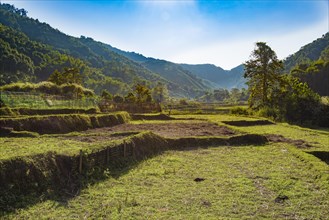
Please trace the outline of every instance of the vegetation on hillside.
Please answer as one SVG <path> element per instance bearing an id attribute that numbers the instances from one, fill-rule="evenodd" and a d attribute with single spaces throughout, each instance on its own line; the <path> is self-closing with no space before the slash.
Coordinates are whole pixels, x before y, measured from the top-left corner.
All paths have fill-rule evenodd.
<path id="1" fill-rule="evenodd" d="M 5 85 L 0 87 L 0 91 L 17 92 L 24 92 L 33 94 L 34 93 L 39 93 L 53 95 L 60 95 L 65 96 L 70 98 L 87 97 L 91 97 L 95 95 L 94 91 L 93 91 L 82 86 L 78 84 L 72 83 L 66 83 L 59 85 L 56 84 L 51 82 L 44 81 L 35 84 L 33 83 L 13 83 Z"/>
<path id="2" fill-rule="evenodd" d="M 317 93 L 322 96 L 329 96 L 329 45 L 326 50 L 323 51 L 323 56 L 321 56 L 318 60 L 311 62 L 306 63 L 302 63 L 293 68 L 291 72 L 292 75 L 299 78 L 301 81 L 307 83 L 307 84 L 311 89 Z"/>
<path id="3" fill-rule="evenodd" d="M 302 82 L 298 78 L 288 75 L 279 73 L 283 66 L 281 61 L 277 59 L 275 52 L 264 42 L 257 42 L 255 50 L 252 53 L 251 59 L 245 63 L 246 71 L 245 75 L 248 79 L 249 90 L 250 92 L 249 102 L 250 108 L 259 112 L 259 114 L 278 120 L 287 121 L 295 123 L 301 123 L 311 125 L 329 126 L 329 106 L 322 104 L 321 101 L 320 96 L 309 88 L 307 84 Z"/>
<path id="4" fill-rule="evenodd" d="M 192 74 L 183 73 L 181 81 L 176 82 L 174 78 L 167 77 L 168 72 L 163 72 L 166 68 L 160 68 L 156 73 L 152 68 L 148 69 L 147 66 L 133 61 L 124 56 L 120 55 L 111 47 L 103 43 L 94 41 L 92 38 L 82 36 L 78 39 L 64 34 L 45 23 L 40 22 L 27 16 L 27 12 L 16 8 L 8 4 L 0 4 L 0 18 L 2 37 L 0 43 L 0 49 L 4 51 L 0 56 L 2 67 L 0 74 L 3 74 L 1 85 L 8 83 L 20 81 L 29 82 L 36 82 L 47 79 L 56 69 L 61 71 L 64 67 L 71 68 L 78 68 L 83 77 L 83 83 L 86 87 L 94 89 L 96 93 L 100 94 L 103 89 L 118 93 L 123 94 L 130 90 L 129 85 L 147 81 L 153 87 L 159 82 L 166 84 L 171 96 L 193 97 L 203 92 L 199 91 L 209 88 Z M 179 84 L 185 80 L 186 78 L 186 83 Z M 179 70 L 177 73 L 186 71 Z"/>
<path id="5" fill-rule="evenodd" d="M 323 35 L 323 36 L 304 46 L 297 52 L 291 55 L 284 60 L 285 68 L 285 72 L 289 72 L 297 65 L 304 63 L 309 63 L 317 60 L 321 57 L 321 53 L 327 48 L 328 51 L 329 41 L 329 32 Z"/>

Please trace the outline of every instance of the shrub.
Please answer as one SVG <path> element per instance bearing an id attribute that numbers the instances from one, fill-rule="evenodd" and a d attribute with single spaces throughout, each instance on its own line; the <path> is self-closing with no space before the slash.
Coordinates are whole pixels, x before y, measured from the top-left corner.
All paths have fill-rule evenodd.
<path id="1" fill-rule="evenodd" d="M 36 85 L 36 91 L 43 93 L 55 95 L 57 95 L 61 93 L 61 91 L 60 87 L 55 84 L 51 82 L 43 81 L 45 82 L 41 82 L 37 84 Z"/>
<path id="2" fill-rule="evenodd" d="M 74 84 L 63 84 L 60 86 L 62 93 L 62 94 L 66 95 L 70 97 L 73 97 L 80 98 L 84 96 L 94 96 L 94 92 L 92 90 L 88 89 L 85 88 L 80 85 L 76 84 L 72 83 Z"/>
<path id="3" fill-rule="evenodd" d="M 115 95 L 113 98 L 113 101 L 116 103 L 123 103 L 124 102 L 124 98 L 123 97 L 119 95 Z"/>
<path id="4" fill-rule="evenodd" d="M 135 103 L 137 100 L 134 94 L 134 93 L 131 92 L 129 93 L 125 96 L 124 101 L 127 103 Z"/>
<path id="5" fill-rule="evenodd" d="M 8 91 L 23 92 L 30 92 L 34 90 L 35 90 L 36 84 L 28 83 L 23 83 L 19 82 L 17 83 L 13 83 L 5 85 L 0 87 L 0 90 L 4 91 Z"/>
<path id="6" fill-rule="evenodd" d="M 106 100 L 112 100 L 113 98 L 112 94 L 108 91 L 105 89 L 104 89 L 101 94 L 101 97 L 105 99 Z"/>
<path id="7" fill-rule="evenodd" d="M 179 102 L 180 105 L 188 105 L 187 100 L 185 99 L 180 99 Z"/>
<path id="8" fill-rule="evenodd" d="M 280 114 L 279 110 L 273 107 L 266 106 L 261 108 L 256 112 L 257 115 L 261 117 L 265 117 L 269 118 L 273 120 L 280 121 L 282 120 L 282 118 Z"/>
<path id="9" fill-rule="evenodd" d="M 88 97 L 92 97 L 96 95 L 95 94 L 93 90 L 85 88 L 83 86 L 76 84 L 63 84 L 59 86 L 51 82 L 44 81 L 36 84 L 30 83 L 13 83 L 6 85 L 0 87 L 0 90 L 4 91 L 19 92 L 37 92 L 54 95 L 66 95 L 70 97 L 75 97 L 80 98 L 84 96 Z"/>
<path id="10" fill-rule="evenodd" d="M 249 115 L 249 113 L 248 109 L 240 107 L 234 107 L 230 109 L 230 114 L 241 115 Z"/>
<path id="11" fill-rule="evenodd" d="M 93 90 L 82 87 L 83 88 L 83 92 L 84 96 L 89 97 L 94 97 L 95 96 L 95 92 Z"/>

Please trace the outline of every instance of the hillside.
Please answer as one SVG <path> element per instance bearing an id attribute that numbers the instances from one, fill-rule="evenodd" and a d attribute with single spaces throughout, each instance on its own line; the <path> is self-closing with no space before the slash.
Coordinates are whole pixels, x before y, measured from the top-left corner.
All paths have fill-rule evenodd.
<path id="1" fill-rule="evenodd" d="M 243 76 L 244 70 L 243 65 L 240 65 L 230 70 L 225 70 L 212 64 L 198 64 L 194 65 L 186 64 L 180 64 L 183 68 L 189 71 L 199 77 L 207 80 L 213 83 L 213 86 L 219 88 L 228 88 L 226 89 L 235 88 L 241 88 L 246 87 L 245 82 L 245 80 Z"/>
<path id="2" fill-rule="evenodd" d="M 212 64 L 178 64 L 164 60 L 161 60 L 143 56 L 144 55 L 133 52 L 129 52 L 123 51 L 117 48 L 107 45 L 109 49 L 134 61 L 139 63 L 145 67 L 155 72 L 160 74 L 163 78 L 170 79 L 174 76 L 175 82 L 179 82 L 184 84 L 187 82 L 186 86 L 190 86 L 190 82 L 197 85 L 201 88 L 205 86 L 209 87 L 213 89 L 224 88 L 239 88 L 246 87 L 245 83 L 245 79 L 243 77 L 244 70 L 242 64 L 230 70 L 225 70 Z M 192 77 L 193 82 L 190 81 Z"/>
<path id="3" fill-rule="evenodd" d="M 322 51 L 329 47 L 329 32 L 323 35 L 323 36 L 304 46 L 298 51 L 295 53 L 289 56 L 284 60 L 285 68 L 286 72 L 290 72 L 290 70 L 298 64 L 307 63 L 317 60 L 320 58 Z"/>
<path id="4" fill-rule="evenodd" d="M 193 98 L 199 96 L 212 89 L 224 88 L 228 89 L 246 87 L 245 80 L 243 76 L 244 69 L 242 64 L 230 70 L 226 70 L 211 64 L 178 64 L 163 60 L 146 57 L 139 53 L 123 51 L 110 45 L 96 41 L 91 38 L 83 36 L 78 38 L 67 35 L 36 19 L 29 18 L 26 11 L 7 4 L 0 4 L 0 51 L 0 85 L 18 81 L 25 81 L 38 82 L 47 79 L 54 70 L 60 70 L 66 67 L 78 67 L 83 77 L 83 85 L 99 93 L 104 89 L 108 89 L 111 93 L 126 94 L 135 83 L 142 82 L 152 87 L 160 82 L 166 85 L 171 96 Z M 324 51 L 329 48 L 329 32 L 322 37 L 303 47 L 297 52 L 284 60 L 286 72 L 296 68 L 305 72 L 308 67 L 310 72 L 315 61 L 324 56 Z M 299 78 L 311 81 L 315 78 L 326 79 L 326 62 L 320 69 L 321 74 Z M 318 89 L 312 86 L 315 91 L 325 91 L 320 94 L 327 94 L 325 88 Z M 298 66 L 307 63 L 307 67 Z"/>
<path id="5" fill-rule="evenodd" d="M 298 77 L 301 81 L 307 83 L 310 88 L 317 93 L 322 96 L 329 96 L 329 39 L 329 32 L 323 35 L 323 36 L 304 46 L 298 51 L 294 54 L 290 56 L 284 61 L 285 65 L 285 70 L 290 73 L 294 76 Z"/>
<path id="6" fill-rule="evenodd" d="M 53 28 L 49 25 L 28 17 L 24 9 L 18 9 L 8 4 L 0 4 L 0 23 L 4 26 L 9 27 L 32 42 L 38 43 L 57 53 L 68 56 L 72 59 L 80 60 L 83 64 L 85 69 L 90 70 L 88 76 L 97 75 L 93 80 L 88 77 L 84 77 L 84 84 L 94 89 L 99 93 L 100 88 L 106 88 L 112 92 L 111 87 L 113 83 L 107 83 L 111 80 L 123 85 L 120 85 L 126 89 L 115 89 L 116 92 L 125 93 L 133 83 L 141 81 L 145 82 L 152 86 L 159 82 L 166 84 L 172 96 L 179 96 L 194 97 L 190 95 L 198 93 L 203 89 L 210 89 L 207 86 L 202 84 L 202 80 L 187 75 L 181 74 L 181 76 L 187 77 L 185 81 L 184 77 L 180 82 L 184 81 L 189 82 L 186 86 L 181 86 L 173 79 L 166 77 L 162 77 L 160 74 L 146 68 L 142 65 L 109 49 L 105 44 L 95 41 L 91 38 L 82 36 L 79 38 L 69 36 Z M 11 71 L 10 75 L 12 76 L 9 82 L 13 82 L 19 80 L 29 80 L 33 78 L 36 81 L 43 80 L 52 73 L 51 69 L 46 69 L 42 71 L 42 77 L 32 72 L 27 72 L 27 68 L 24 70 L 19 70 Z M 9 42 L 1 42 L 4 44 L 9 43 L 11 46 L 11 50 L 19 50 L 16 45 Z M 29 79 L 23 78 L 19 75 L 25 71 L 24 75 L 30 75 Z M 29 58 L 34 62 L 29 53 L 25 55 Z M 62 66 L 69 66 L 73 63 L 68 63 Z M 10 30 L 7 28 L 3 28 L 2 31 Z M 61 66 L 55 66 L 55 68 L 60 68 Z M 9 83 L 7 81 L 2 83 Z M 7 65 L 5 62 L 3 65 Z"/>
<path id="7" fill-rule="evenodd" d="M 123 51 L 117 48 L 107 45 L 109 49 L 134 61 L 138 63 L 144 67 L 160 75 L 164 78 L 168 80 L 173 81 L 177 83 L 191 94 L 191 93 L 196 94 L 200 94 L 201 91 L 206 90 L 212 88 L 217 88 L 218 85 L 212 84 L 209 82 L 207 78 L 198 75 L 185 68 L 179 64 L 178 64 L 164 60 L 156 59 L 150 57 L 146 57 L 140 54 L 133 52 L 129 52 Z M 193 91 L 189 88 L 197 88 L 197 91 Z"/>

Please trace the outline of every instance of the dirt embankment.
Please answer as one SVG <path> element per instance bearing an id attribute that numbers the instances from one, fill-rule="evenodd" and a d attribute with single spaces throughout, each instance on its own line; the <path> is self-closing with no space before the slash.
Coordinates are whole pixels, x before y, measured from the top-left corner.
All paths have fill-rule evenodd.
<path id="1" fill-rule="evenodd" d="M 87 109 L 81 108 L 71 109 L 73 108 L 53 109 L 40 109 L 22 108 L 1 108 L 0 111 L 0 116 L 12 116 L 12 117 L 16 116 L 29 115 L 41 115 L 60 114 L 95 114 L 99 111 L 95 108 L 91 108 Z"/>
<path id="2" fill-rule="evenodd" d="M 176 119 L 165 114 L 156 114 L 152 115 L 138 114 L 132 114 L 131 117 L 133 120 L 176 120 Z"/>
<path id="3" fill-rule="evenodd" d="M 71 132 L 74 131 L 83 131 L 88 129 L 112 126 L 128 122 L 130 118 L 129 114 L 125 112 L 121 112 L 119 113 L 96 115 L 79 114 L 61 115 L 37 116 L 26 117 L 22 118 L 12 118 L 0 119 L 0 127 L 11 128 L 15 131 L 27 131 L 36 132 L 40 134 L 45 134 L 58 133 L 58 134 Z"/>
<path id="4" fill-rule="evenodd" d="M 264 125 L 269 125 L 274 124 L 274 123 L 268 120 L 257 120 L 251 121 L 243 120 L 240 120 L 236 121 L 222 121 L 223 123 L 234 126 L 241 126 L 241 127 L 245 126 L 249 126 Z"/>

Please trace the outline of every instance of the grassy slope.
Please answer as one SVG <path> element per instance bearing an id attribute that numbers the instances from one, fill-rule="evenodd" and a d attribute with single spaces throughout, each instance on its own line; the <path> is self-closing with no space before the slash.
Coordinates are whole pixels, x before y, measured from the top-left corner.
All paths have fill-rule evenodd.
<path id="1" fill-rule="evenodd" d="M 257 218 L 326 219 L 329 214 L 329 169 L 327 164 L 300 149 L 284 143 L 278 143 L 262 146 L 226 147 L 213 146 L 207 149 L 198 149 L 187 151 L 170 151 L 137 164 L 108 173 L 109 178 L 90 186 L 82 191 L 79 196 L 67 201 L 48 200 L 16 212 L 5 217 L 12 218 L 38 218 L 42 212 L 42 217 L 60 219 L 64 217 L 124 219 L 135 218 L 166 219 L 170 218 L 180 219 Z M 242 132 L 270 134 L 279 134 L 295 139 L 301 139 L 311 142 L 317 142 L 316 147 L 307 150 L 320 150 L 329 151 L 328 136 L 329 132 L 312 130 L 284 124 L 247 127 L 231 127 Z M 231 120 L 256 120 L 255 118 L 241 117 L 225 115 L 196 115 L 192 116 L 174 116 L 182 118 L 196 117 L 209 120 L 220 124 L 224 121 Z M 22 141 L 34 146 L 30 139 L 0 139 L 0 146 L 18 143 Z M 286 196 L 290 198 L 282 203 L 274 202 L 278 196 Z M 49 144 L 56 141 L 56 137 L 45 137 Z M 205 181 L 197 183 L 192 180 L 197 177 L 203 177 Z M 38 141 L 42 144 L 41 138 L 32 140 Z M 66 139 L 68 145 L 74 144 Z M 63 146 L 59 141 L 58 147 Z"/>
<path id="2" fill-rule="evenodd" d="M 302 160 L 295 155 L 295 149 L 285 144 L 272 144 L 260 147 L 248 146 L 241 148 L 232 148 L 226 147 L 202 149 L 190 151 L 171 151 L 164 154 L 142 162 L 131 170 L 118 170 L 116 178 L 111 177 L 82 191 L 80 195 L 66 203 L 49 200 L 20 211 L 9 217 L 20 218 L 39 218 L 41 213 L 44 218 L 75 218 L 142 219 L 156 219 L 160 218 L 189 219 L 249 218 L 325 219 L 329 213 L 329 198 L 327 181 L 328 175 L 319 178 L 319 171 L 329 169 L 315 158 L 304 155 L 308 160 Z M 282 203 L 275 202 L 276 197 L 286 195 L 289 199 Z M 197 177 L 203 177 L 205 181 L 197 183 L 192 180 Z"/>

